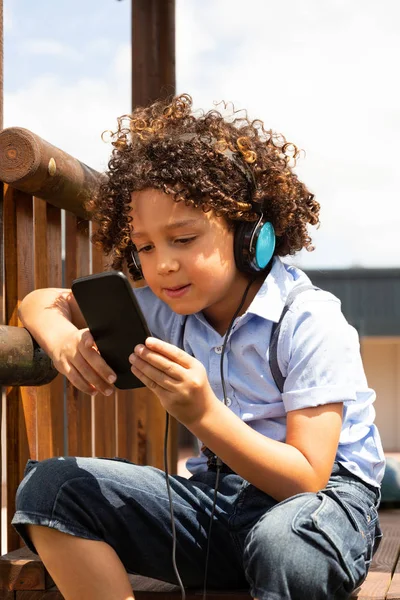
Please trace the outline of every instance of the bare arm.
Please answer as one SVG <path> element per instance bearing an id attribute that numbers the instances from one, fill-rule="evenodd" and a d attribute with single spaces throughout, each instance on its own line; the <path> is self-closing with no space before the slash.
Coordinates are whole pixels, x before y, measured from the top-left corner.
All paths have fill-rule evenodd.
<path id="1" fill-rule="evenodd" d="M 65 332 L 72 332 L 78 329 L 83 329 L 88 327 L 70 289 L 54 288 L 46 288 L 33 291 L 24 298 L 19 307 L 19 317 L 22 323 L 30 332 L 35 339 L 46 352 L 51 356 L 52 352 L 53 341 Z"/>
<path id="2" fill-rule="evenodd" d="M 188 428 L 197 436 L 234 470 L 247 480 L 279 501 L 301 492 L 314 492 L 324 488 L 330 476 L 338 445 L 342 421 L 342 402 L 288 412 L 287 417 L 287 432 L 286 443 L 275 441 L 253 430 L 231 411 L 221 403 L 213 403 L 210 411 L 204 414 L 203 419 Z"/>
<path id="3" fill-rule="evenodd" d="M 83 392 L 92 394 L 99 392 L 108 395 L 114 390 L 108 378 L 116 376 L 99 354 L 85 321 L 70 289 L 54 288 L 46 288 L 36 290 L 27 295 L 21 303 L 19 309 L 19 316 L 22 323 L 30 332 L 37 342 L 51 358 L 56 368 L 70 380 L 72 384 Z"/>

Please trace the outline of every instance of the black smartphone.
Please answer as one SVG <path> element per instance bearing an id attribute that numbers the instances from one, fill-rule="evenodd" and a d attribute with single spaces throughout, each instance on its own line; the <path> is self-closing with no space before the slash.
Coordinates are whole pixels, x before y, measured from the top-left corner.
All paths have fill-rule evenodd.
<path id="1" fill-rule="evenodd" d="M 101 355 L 117 376 L 115 386 L 120 389 L 129 389 L 143 387 L 145 386 L 130 370 L 129 356 L 133 351 L 136 345 L 145 341 L 151 334 L 127 277 L 120 271 L 108 271 L 103 273 L 86 276 L 74 280 L 71 287 L 74 296 Z"/>

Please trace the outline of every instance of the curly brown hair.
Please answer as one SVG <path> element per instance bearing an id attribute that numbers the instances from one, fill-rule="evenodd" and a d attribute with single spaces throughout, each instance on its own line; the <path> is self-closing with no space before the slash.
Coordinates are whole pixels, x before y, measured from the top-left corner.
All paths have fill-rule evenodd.
<path id="1" fill-rule="evenodd" d="M 231 224 L 238 221 L 255 221 L 258 217 L 255 208 L 258 204 L 266 217 L 273 224 L 276 234 L 275 254 L 283 257 L 303 249 L 313 250 L 306 225 L 319 225 L 319 203 L 292 170 L 300 151 L 295 145 L 287 142 L 284 136 L 265 130 L 262 120 L 249 121 L 247 114 L 232 110 L 231 117 L 225 117 L 217 110 L 193 113 L 191 96 L 183 94 L 171 99 L 158 101 L 145 108 L 136 108 L 131 115 L 119 117 L 117 132 L 111 132 L 111 140 L 114 147 L 105 177 L 100 184 L 97 194 L 86 206 L 93 220 L 98 226 L 91 240 L 107 255 L 111 255 L 111 268 L 121 269 L 125 258 L 132 274 L 131 248 L 131 192 L 149 188 L 159 189 L 172 196 L 176 202 L 181 201 L 223 217 Z"/>

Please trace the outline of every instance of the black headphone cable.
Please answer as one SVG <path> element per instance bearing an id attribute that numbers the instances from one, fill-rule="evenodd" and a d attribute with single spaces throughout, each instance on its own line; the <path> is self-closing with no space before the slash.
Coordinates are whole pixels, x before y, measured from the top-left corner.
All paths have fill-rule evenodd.
<path id="1" fill-rule="evenodd" d="M 173 504 L 170 485 L 168 467 L 168 444 L 169 422 L 169 414 L 166 410 L 166 423 L 164 439 L 164 467 L 167 490 L 168 495 L 171 520 L 172 542 L 172 561 L 173 567 L 181 593 L 181 600 L 185 600 L 186 596 L 185 589 L 180 576 L 176 561 L 176 550 L 177 540 L 173 508 Z"/>
<path id="2" fill-rule="evenodd" d="M 214 487 L 214 494 L 207 539 L 207 543 L 203 592 L 203 600 L 206 600 L 206 593 L 208 569 L 212 527 L 215 511 L 221 469 L 223 465 L 222 460 L 217 456 L 215 457 L 216 463 L 216 477 Z M 244 304 L 251 286 L 255 280 L 253 277 L 248 283 L 242 297 L 241 301 L 234 314 L 229 324 L 224 337 L 224 341 L 222 347 L 220 362 L 220 375 L 223 394 L 223 401 L 226 407 L 227 405 L 227 397 L 225 381 L 223 370 L 223 363 L 228 339 L 230 332 L 237 317 Z"/>
<path id="3" fill-rule="evenodd" d="M 172 543 L 172 561 L 174 570 L 181 593 L 181 600 L 186 600 L 186 596 L 185 589 L 180 576 L 176 561 L 176 549 L 177 541 L 172 497 L 169 479 L 168 464 L 168 444 L 169 422 L 169 413 L 166 411 L 166 424 L 164 440 L 164 467 L 167 489 L 171 519 Z M 216 477 L 214 487 L 213 503 L 210 515 L 210 519 L 207 540 L 203 592 L 203 600 L 206 600 L 206 593 L 208 568 L 212 527 L 216 506 L 220 474 L 223 463 L 220 458 L 216 456 Z M 243 306 L 251 286 L 255 280 L 253 277 L 248 283 L 245 290 L 240 303 L 233 316 L 226 331 L 222 348 L 220 362 L 220 373 L 224 404 L 227 405 L 227 400 L 225 380 L 223 370 L 223 364 L 228 338 L 234 322 Z"/>

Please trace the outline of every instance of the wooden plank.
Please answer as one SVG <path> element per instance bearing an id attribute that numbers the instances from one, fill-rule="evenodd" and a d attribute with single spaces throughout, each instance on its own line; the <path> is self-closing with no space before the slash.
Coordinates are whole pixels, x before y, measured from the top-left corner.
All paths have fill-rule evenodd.
<path id="1" fill-rule="evenodd" d="M 15 190 L 14 195 L 16 214 L 17 258 L 17 308 L 25 296 L 34 289 L 34 280 L 33 249 L 34 245 L 33 234 L 33 200 L 31 196 Z M 20 392 L 22 404 L 22 412 L 20 412 L 19 435 L 21 447 L 19 469 L 19 477 L 22 478 L 27 458 L 37 459 L 37 388 L 27 387 L 21 387 Z M 18 326 L 22 324 L 18 318 Z"/>
<path id="2" fill-rule="evenodd" d="M 116 395 L 115 393 L 108 397 L 98 394 L 94 399 L 94 452 L 95 456 L 108 457 L 115 457 L 117 453 L 116 444 Z M 129 426 L 127 422 L 125 427 Z"/>
<path id="3" fill-rule="evenodd" d="M 380 510 L 380 519 L 381 525 L 384 535 L 379 548 L 375 555 L 369 572 L 366 579 L 363 584 L 351 597 L 352 599 L 363 600 L 385 600 L 391 581 L 392 573 L 395 567 L 398 557 L 400 541 L 400 511 L 394 509 L 390 510 Z"/>
<path id="4" fill-rule="evenodd" d="M 37 591 L 19 591 L 15 592 L 15 600 L 63 600 L 64 598 L 58 590 L 55 587 L 53 590 Z"/>
<path id="5" fill-rule="evenodd" d="M 137 429 L 135 425 L 134 414 L 134 403 L 132 390 L 118 390 L 116 397 L 117 431 L 117 456 L 118 456 L 139 464 L 138 458 Z"/>
<path id="6" fill-rule="evenodd" d="M 117 405 L 116 392 L 108 397 L 99 394 L 95 397 L 93 405 L 94 413 L 94 452 L 95 456 L 110 457 L 115 457 L 117 454 L 117 413 Z M 104 256 L 94 245 L 92 248 L 92 273 L 100 273 L 106 270 L 106 261 Z M 126 422 L 125 427 L 130 426 Z"/>
<path id="7" fill-rule="evenodd" d="M 395 569 L 393 574 L 391 583 L 387 593 L 386 600 L 400 600 L 400 536 L 399 534 L 398 543 L 398 553 L 396 565 Z M 400 520 L 400 511 L 397 511 L 394 516 L 395 519 Z M 396 526 L 398 527 L 398 522 Z"/>
<path id="8" fill-rule="evenodd" d="M 6 393 L 6 443 L 7 447 L 6 470 L 7 514 L 7 529 L 8 549 L 18 548 L 20 543 L 18 534 L 10 524 L 11 518 L 15 510 L 15 493 L 21 479 L 21 466 L 26 460 L 28 453 L 27 433 L 20 425 L 23 421 L 23 414 L 20 388 L 7 388 Z M 5 282 L 5 322 L 9 325 L 18 326 L 18 307 L 19 295 L 18 272 L 18 251 L 16 242 L 18 233 L 17 216 L 17 202 L 20 197 L 24 199 L 25 195 L 5 185 L 4 202 L 4 260 Z M 31 441 L 34 434 L 32 419 L 29 426 Z"/>
<path id="9" fill-rule="evenodd" d="M 25 545 L 21 548 L 2 556 L 0 560 L 0 586 L 9 590 L 44 590 L 54 586 L 54 583 L 48 574 L 40 558 L 29 550 Z"/>
<path id="10" fill-rule="evenodd" d="M 4 203 L 4 187 L 3 182 L 0 182 L 0 325 L 5 325 L 5 284 L 4 261 L 4 219 L 3 215 Z M 0 484 L 2 487 L 3 477 L 3 456 L 5 456 L 6 442 L 2 435 L 2 429 L 0 426 Z M 3 423 L 3 399 L 5 396 L 3 386 L 0 385 L 0 423 Z M 2 119 L 2 90 L 0 93 L 0 119 Z M 0 517 L 0 540 L 2 540 L 2 520 Z M 0 0 L 0 21 L 2 18 L 2 0 Z M 0 41 L 0 53 L 2 53 L 2 38 Z M 2 66 L 0 66 L 0 81 L 2 78 Z M 2 37 L 2 24 L 0 24 L 1 35 Z M 2 496 L 0 486 L 0 499 Z M 3 84 L 1 80 L 0 86 Z"/>
<path id="11" fill-rule="evenodd" d="M 147 452 L 147 464 L 151 465 L 160 469 L 164 469 L 164 447 L 166 420 L 166 414 L 165 410 L 161 405 L 159 399 L 153 394 L 147 394 L 147 405 L 148 417 L 146 430 Z M 168 470 L 171 472 L 171 465 Z"/>
<path id="12" fill-rule="evenodd" d="M 34 198 L 33 208 L 34 232 L 34 285 L 35 289 L 50 287 L 62 287 L 61 259 L 61 210 L 38 198 Z M 64 421 L 63 378 L 59 376 L 49 384 L 37 388 L 38 459 L 42 460 L 54 456 L 64 455 Z"/>
<path id="13" fill-rule="evenodd" d="M 68 454 L 75 456 L 92 456 L 92 397 L 77 390 L 67 380 L 67 391 L 66 395 L 68 427 Z M 65 267 L 65 284 L 69 289 L 73 279 L 90 273 L 88 229 L 88 223 L 79 219 L 70 213 L 66 213 L 66 244 Z"/>

